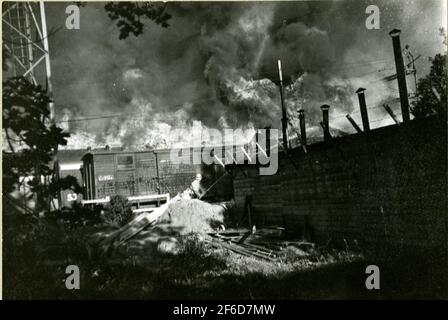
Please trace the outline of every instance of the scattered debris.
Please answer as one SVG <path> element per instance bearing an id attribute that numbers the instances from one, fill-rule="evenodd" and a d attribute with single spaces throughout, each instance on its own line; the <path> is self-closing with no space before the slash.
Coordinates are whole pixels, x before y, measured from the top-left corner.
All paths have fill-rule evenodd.
<path id="1" fill-rule="evenodd" d="M 230 230 L 223 232 L 208 233 L 209 237 L 206 241 L 215 247 L 222 247 L 247 256 L 251 256 L 274 262 L 279 261 L 292 254 L 296 254 L 297 258 L 304 258 L 309 256 L 311 251 L 315 248 L 315 244 L 304 241 L 290 241 L 281 239 L 284 235 L 284 228 L 274 227 L 255 230 L 254 228 L 251 230 L 244 229 L 236 230 Z"/>
<path id="2" fill-rule="evenodd" d="M 220 226 L 224 224 L 224 213 L 226 209 L 225 207 L 218 204 L 212 204 L 196 199 L 182 199 L 172 204 L 165 213 L 160 218 L 154 228 L 167 233 L 171 233 L 179 235 L 184 235 L 192 233 L 208 233 L 217 230 Z"/>
<path id="3" fill-rule="evenodd" d="M 118 246 L 131 238 L 147 227 L 154 224 L 168 209 L 171 204 L 175 202 L 180 200 L 180 196 L 177 196 L 172 199 L 161 206 L 150 212 L 143 213 L 138 216 L 130 222 L 106 237 L 100 243 L 100 247 L 107 250 L 111 245 Z"/>
<path id="4" fill-rule="evenodd" d="M 103 248 L 118 247 L 124 244 L 128 253 L 147 255 L 151 252 L 161 255 L 177 255 L 180 251 L 182 237 L 192 234 L 204 235 L 197 239 L 215 249 L 226 249 L 242 255 L 272 262 L 279 262 L 288 259 L 292 256 L 299 259 L 309 257 L 315 247 L 314 243 L 286 238 L 285 228 L 275 226 L 258 229 L 254 226 L 249 229 L 235 229 L 225 230 L 224 221 L 225 205 L 210 204 L 198 199 L 186 198 L 178 195 L 160 207 L 150 212 L 142 213 L 129 223 L 111 234 L 99 243 Z"/>
<path id="5" fill-rule="evenodd" d="M 126 252 L 135 254 L 142 253 L 147 254 L 156 252 L 160 254 L 177 254 L 179 251 L 179 242 L 180 238 L 189 234 L 204 234 L 218 230 L 224 229 L 224 213 L 226 209 L 225 205 L 207 203 L 198 199 L 187 199 L 180 196 L 176 196 L 168 202 L 151 212 L 141 214 L 129 223 L 99 241 L 100 248 L 105 252 L 112 248 L 126 247 Z"/>

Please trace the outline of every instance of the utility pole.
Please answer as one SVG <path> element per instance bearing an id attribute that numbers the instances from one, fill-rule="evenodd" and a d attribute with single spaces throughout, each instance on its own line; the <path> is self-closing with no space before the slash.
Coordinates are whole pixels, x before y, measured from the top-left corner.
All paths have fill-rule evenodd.
<path id="1" fill-rule="evenodd" d="M 45 60 L 46 80 L 46 84 L 47 94 L 50 99 L 49 108 L 50 106 L 50 119 L 53 125 L 55 122 L 54 105 L 53 98 L 53 94 L 51 78 L 51 70 L 48 37 L 45 10 L 44 4 L 43 0 L 39 2 L 40 7 L 40 11 L 42 30 L 42 39 L 43 45 L 45 52 Z"/>
<path id="2" fill-rule="evenodd" d="M 279 84 L 280 90 L 281 103 L 282 111 L 282 129 L 283 145 L 283 149 L 286 151 L 288 148 L 287 126 L 287 122 L 288 122 L 286 110 L 284 100 L 284 93 L 283 80 L 281 64 L 281 60 L 278 60 Z"/>
<path id="3" fill-rule="evenodd" d="M 50 113 L 50 117 L 51 125 L 56 125 L 55 120 L 55 114 L 53 98 L 53 91 L 51 79 L 51 69 L 49 48 L 45 9 L 44 2 L 40 1 L 39 3 L 40 7 L 40 11 L 42 30 L 42 38 L 44 50 L 46 51 L 45 56 L 46 82 L 47 95 L 50 99 L 49 105 Z M 53 178 L 56 182 L 59 181 L 60 176 L 59 175 L 58 147 L 57 144 L 54 148 L 54 154 L 53 158 L 54 168 L 54 174 Z M 61 208 L 62 200 L 60 190 L 57 190 L 58 207 Z"/>
<path id="4" fill-rule="evenodd" d="M 406 75 L 409 74 L 413 74 L 414 82 L 414 96 L 418 95 L 417 94 L 417 79 L 415 62 L 419 57 L 420 59 L 421 55 L 419 55 L 416 57 L 413 55 L 408 44 L 407 45 L 406 43 L 404 51 L 403 49 L 403 54 L 406 58 L 407 59 L 407 63 L 405 63 L 405 67 Z"/>

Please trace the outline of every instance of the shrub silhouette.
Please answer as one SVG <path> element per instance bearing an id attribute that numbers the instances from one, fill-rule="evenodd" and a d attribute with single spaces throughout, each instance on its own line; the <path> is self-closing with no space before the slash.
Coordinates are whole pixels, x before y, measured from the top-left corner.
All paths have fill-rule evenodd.
<path id="1" fill-rule="evenodd" d="M 122 226 L 132 220 L 133 216 L 132 209 L 130 204 L 125 197 L 118 195 L 114 195 L 116 196 L 111 197 L 109 204 L 106 206 L 104 216 L 104 221 L 109 224 L 118 226 Z"/>

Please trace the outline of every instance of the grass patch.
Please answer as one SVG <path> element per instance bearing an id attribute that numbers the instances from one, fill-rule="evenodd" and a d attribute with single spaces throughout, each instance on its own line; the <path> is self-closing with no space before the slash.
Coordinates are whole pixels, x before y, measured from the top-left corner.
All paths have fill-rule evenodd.
<path id="1" fill-rule="evenodd" d="M 401 259 L 367 260 L 361 253 L 333 248 L 318 248 L 309 257 L 300 257 L 294 252 L 287 252 L 279 262 L 274 263 L 240 255 L 225 249 L 214 249 L 203 241 L 203 235 L 192 233 L 177 237 L 178 247 L 176 254 L 156 255 L 141 251 L 132 254 L 125 250 L 115 250 L 112 256 L 100 256 L 89 245 L 91 236 L 102 229 L 95 226 L 79 226 L 72 228 L 42 222 L 21 221 L 18 228 L 5 230 L 4 249 L 4 284 L 3 291 L 5 299 L 324 299 L 447 298 L 445 270 L 436 268 L 431 261 L 425 263 L 418 257 L 407 256 Z M 368 264 L 377 264 L 381 271 L 381 291 L 368 291 L 365 287 L 365 269 Z M 71 264 L 79 265 L 81 273 L 81 289 L 69 291 L 65 287 L 65 267 Z"/>

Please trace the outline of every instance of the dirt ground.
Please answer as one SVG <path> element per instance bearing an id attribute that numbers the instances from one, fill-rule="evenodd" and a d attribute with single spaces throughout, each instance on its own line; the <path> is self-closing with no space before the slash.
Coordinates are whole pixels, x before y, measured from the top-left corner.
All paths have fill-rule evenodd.
<path id="1" fill-rule="evenodd" d="M 176 255 L 166 255 L 150 258 L 141 255 L 119 256 L 91 260 L 72 257 L 49 264 L 43 263 L 35 263 L 19 270 L 5 278 L 4 298 L 75 299 L 264 299 L 420 299 L 448 297 L 441 286 L 442 284 L 428 268 L 417 261 L 385 262 L 369 261 L 359 255 L 355 255 L 348 252 L 328 252 L 319 257 L 279 263 L 274 263 L 240 255 L 227 250 L 214 250 L 198 242 L 193 237 L 182 242 L 182 250 Z M 70 291 L 64 287 L 65 267 L 69 264 L 77 264 L 81 271 L 81 289 Z M 365 287 L 365 269 L 368 264 L 378 264 L 381 270 L 381 290 L 368 291 Z"/>

